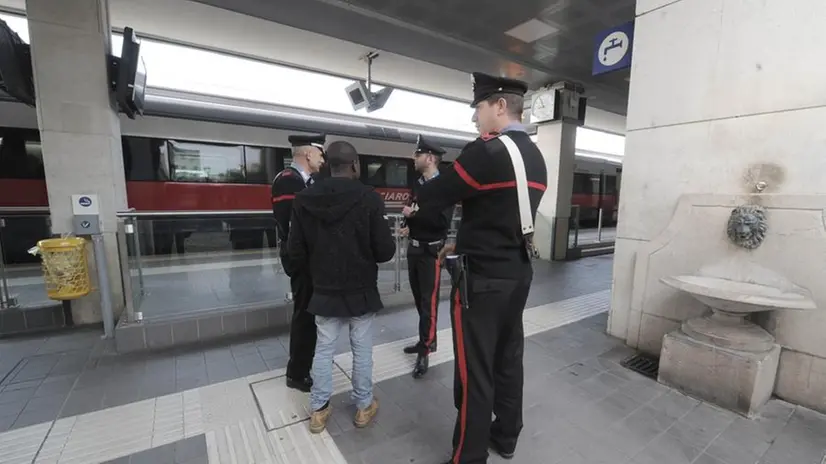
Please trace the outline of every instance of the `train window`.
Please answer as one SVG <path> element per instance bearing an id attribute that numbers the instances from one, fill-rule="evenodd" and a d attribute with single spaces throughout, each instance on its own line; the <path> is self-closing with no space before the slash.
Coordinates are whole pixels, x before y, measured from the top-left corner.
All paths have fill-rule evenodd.
<path id="1" fill-rule="evenodd" d="M 292 151 L 288 149 L 285 154 L 281 157 L 281 163 L 279 166 L 279 172 L 284 169 L 285 169 L 291 165 L 293 161 L 292 155 Z"/>
<path id="2" fill-rule="evenodd" d="M 41 146 L 38 131 L 21 129 L 3 129 L 0 133 L 0 178 L 27 179 L 45 179 L 45 174 Z"/>
<path id="3" fill-rule="evenodd" d="M 386 179 L 385 186 L 391 188 L 407 188 L 409 185 L 408 174 L 409 168 L 407 160 L 390 159 L 385 161 L 386 171 Z"/>
<path id="4" fill-rule="evenodd" d="M 279 155 L 284 156 L 284 152 L 289 153 L 288 149 L 265 147 L 248 147 L 245 147 L 245 163 L 246 183 L 253 184 L 270 184 L 276 175 L 280 170 L 278 161 Z"/>
<path id="5" fill-rule="evenodd" d="M 617 195 L 617 176 L 613 175 L 606 175 L 605 178 L 605 195 Z"/>
<path id="6" fill-rule="evenodd" d="M 591 175 L 584 173 L 574 173 L 573 194 L 594 194 L 599 191 L 594 189 L 594 187 L 591 181 Z"/>
<path id="7" fill-rule="evenodd" d="M 169 165 L 166 147 L 166 140 L 150 138 L 126 136 L 122 138 L 122 148 L 126 181 L 169 181 Z"/>
<path id="8" fill-rule="evenodd" d="M 360 161 L 362 166 L 362 179 L 364 184 L 376 187 L 385 187 L 385 172 L 382 160 L 376 157 L 368 156 L 362 156 Z"/>
<path id="9" fill-rule="evenodd" d="M 243 183 L 245 178 L 244 171 L 244 147 L 240 146 L 223 145 L 175 141 L 171 140 L 167 143 L 171 169 L 171 180 L 178 182 L 231 183 Z"/>

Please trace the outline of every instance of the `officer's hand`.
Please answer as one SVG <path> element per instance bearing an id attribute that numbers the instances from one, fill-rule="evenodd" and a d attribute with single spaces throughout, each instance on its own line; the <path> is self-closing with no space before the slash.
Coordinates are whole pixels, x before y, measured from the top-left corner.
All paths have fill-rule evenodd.
<path id="1" fill-rule="evenodd" d="M 455 250 L 455 245 L 453 244 L 446 244 L 440 251 L 438 257 L 440 262 L 444 262 L 446 256 L 449 254 L 453 253 Z"/>
<path id="2" fill-rule="evenodd" d="M 402 211 L 403 216 L 405 217 L 409 217 L 414 213 L 414 209 L 410 206 L 405 206 Z"/>
<path id="3" fill-rule="evenodd" d="M 409 229 L 408 227 L 404 227 L 404 228 L 399 229 L 399 236 L 402 237 L 407 237 L 409 233 Z"/>

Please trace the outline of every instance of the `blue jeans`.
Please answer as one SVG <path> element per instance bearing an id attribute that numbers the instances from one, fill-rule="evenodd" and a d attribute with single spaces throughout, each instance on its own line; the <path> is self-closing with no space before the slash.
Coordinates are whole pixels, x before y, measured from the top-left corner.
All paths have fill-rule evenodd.
<path id="1" fill-rule="evenodd" d="M 351 396 L 353 401 L 359 409 L 365 409 L 372 403 L 373 395 L 372 375 L 373 361 L 372 355 L 373 345 L 372 324 L 375 317 L 375 313 L 353 318 L 332 318 L 315 316 L 318 334 L 312 369 L 313 384 L 310 395 L 310 405 L 313 411 L 319 410 L 329 401 L 333 394 L 333 358 L 338 338 L 342 329 L 349 326 L 350 343 L 353 356 L 352 391 Z"/>

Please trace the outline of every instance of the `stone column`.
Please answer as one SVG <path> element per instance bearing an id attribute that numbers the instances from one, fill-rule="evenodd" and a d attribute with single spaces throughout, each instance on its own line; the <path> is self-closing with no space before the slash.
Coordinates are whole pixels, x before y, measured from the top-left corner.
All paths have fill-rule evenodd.
<path id="1" fill-rule="evenodd" d="M 548 188 L 544 195 L 537 214 L 534 240 L 542 259 L 565 260 L 567 252 L 575 157 L 576 133 L 577 126 L 571 122 L 556 121 L 538 125 L 537 145 L 540 149 L 546 162 L 548 177 Z"/>
<path id="2" fill-rule="evenodd" d="M 703 309 L 659 282 L 663 276 L 696 273 L 699 268 L 737 253 L 788 278 L 792 282 L 810 290 L 819 308 L 826 307 L 823 256 L 819 251 L 825 234 L 822 212 L 811 206 L 824 192 L 823 174 L 826 170 L 826 136 L 821 125 L 826 115 L 826 67 L 816 65 L 821 48 L 826 5 L 822 0 L 783 1 L 686 0 L 638 0 L 619 221 L 614 259 L 613 288 L 609 333 L 642 350 L 659 354 L 664 334 L 677 330 L 684 320 L 699 316 Z M 790 401 L 826 411 L 826 311 L 777 311 L 766 326 L 783 346 L 775 393 Z M 767 199 L 769 227 L 764 245 L 753 251 L 741 251 L 726 241 L 725 218 L 735 205 Z M 768 185 L 755 200 L 756 183 L 764 182 Z M 686 208 L 677 208 L 682 197 Z"/>
<path id="3" fill-rule="evenodd" d="M 97 194 L 100 201 L 100 212 L 116 318 L 123 307 L 123 294 L 116 238 L 117 225 L 115 212 L 126 208 L 127 204 L 119 119 L 109 90 L 108 57 L 111 53 L 111 36 L 107 0 L 27 0 L 26 4 L 34 72 L 38 123 L 41 137 L 53 234 L 71 233 L 72 204 L 70 200 L 71 194 Z M 73 317 L 76 324 L 95 323 L 101 321 L 99 294 L 95 292 L 73 303 Z"/>

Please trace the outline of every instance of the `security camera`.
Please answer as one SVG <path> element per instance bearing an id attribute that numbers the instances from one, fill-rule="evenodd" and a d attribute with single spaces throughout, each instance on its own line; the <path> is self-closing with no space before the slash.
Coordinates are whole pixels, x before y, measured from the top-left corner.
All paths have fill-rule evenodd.
<path id="1" fill-rule="evenodd" d="M 371 52 L 361 58 L 368 62 L 368 72 L 367 81 L 359 80 L 352 83 L 345 90 L 355 112 L 365 108 L 368 113 L 378 110 L 384 107 L 393 91 L 393 87 L 386 87 L 376 93 L 372 92 L 372 61 L 380 55 L 375 52 Z"/>

